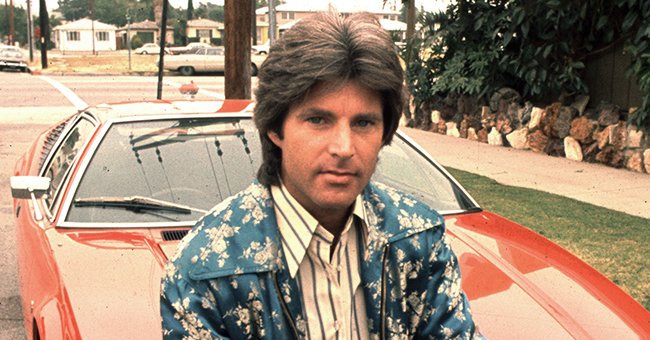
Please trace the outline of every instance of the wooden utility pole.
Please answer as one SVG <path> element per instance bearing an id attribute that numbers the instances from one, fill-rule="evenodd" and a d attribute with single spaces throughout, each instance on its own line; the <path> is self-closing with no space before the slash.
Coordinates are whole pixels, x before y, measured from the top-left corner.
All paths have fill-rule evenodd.
<path id="1" fill-rule="evenodd" d="M 45 0 L 39 0 L 39 20 L 41 51 L 41 65 L 42 69 L 48 68 L 47 51 L 47 46 L 49 42 L 50 38 L 49 25 L 49 20 L 48 13 Z"/>
<path id="2" fill-rule="evenodd" d="M 225 48 L 225 95 L 226 99 L 251 99 L 251 11 L 252 1 L 230 0 L 225 0 L 225 30 L 224 34 Z"/>

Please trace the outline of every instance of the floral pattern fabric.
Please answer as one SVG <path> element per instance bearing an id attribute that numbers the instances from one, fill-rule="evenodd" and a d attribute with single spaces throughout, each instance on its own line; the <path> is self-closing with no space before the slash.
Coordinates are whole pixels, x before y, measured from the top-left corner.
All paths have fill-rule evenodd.
<path id="1" fill-rule="evenodd" d="M 179 244 L 178 253 L 166 265 L 161 284 L 161 311 L 164 339 L 205 339 L 222 338 L 245 339 L 279 339 L 306 338 L 306 324 L 301 305 L 301 295 L 295 280 L 290 277 L 283 252 L 269 189 L 255 182 L 245 190 L 213 208 Z M 368 217 L 368 237 L 361 268 L 370 335 L 372 339 L 449 338 L 468 339 L 478 337 L 467 299 L 461 288 L 460 272 L 457 260 L 445 238 L 443 219 L 432 209 L 412 197 L 380 184 L 371 182 L 363 191 L 364 208 Z"/>

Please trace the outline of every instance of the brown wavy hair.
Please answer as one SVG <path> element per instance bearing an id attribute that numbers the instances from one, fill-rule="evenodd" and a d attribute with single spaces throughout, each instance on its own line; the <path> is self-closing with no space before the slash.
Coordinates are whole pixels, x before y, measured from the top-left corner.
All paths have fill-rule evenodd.
<path id="1" fill-rule="evenodd" d="M 389 34 L 382 28 L 374 15 L 367 13 L 359 13 L 345 16 L 332 11 L 314 15 L 299 21 L 271 46 L 268 56 L 260 68 L 258 75 L 258 85 L 255 92 L 256 104 L 254 111 L 254 121 L 259 131 L 262 146 L 263 160 L 257 175 L 259 182 L 265 185 L 278 185 L 282 155 L 281 150 L 269 138 L 267 133 L 273 131 L 283 138 L 282 128 L 285 117 L 293 104 L 305 99 L 316 84 L 324 83 L 342 85 L 351 80 L 355 80 L 379 94 L 382 99 L 383 115 L 383 145 L 389 144 L 398 126 L 405 100 L 403 80 L 403 72 L 395 46 Z"/>

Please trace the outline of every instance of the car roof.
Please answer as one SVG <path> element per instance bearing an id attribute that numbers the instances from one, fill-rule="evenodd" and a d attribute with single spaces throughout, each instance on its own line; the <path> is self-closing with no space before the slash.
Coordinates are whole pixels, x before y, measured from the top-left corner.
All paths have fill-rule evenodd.
<path id="1" fill-rule="evenodd" d="M 142 118 L 146 119 L 157 116 L 226 113 L 233 113 L 247 115 L 252 115 L 254 103 L 248 100 L 159 100 L 151 100 L 153 101 L 131 102 L 121 102 L 97 105 L 81 110 L 92 115 L 101 122 L 106 122 L 110 120 L 132 119 Z"/>

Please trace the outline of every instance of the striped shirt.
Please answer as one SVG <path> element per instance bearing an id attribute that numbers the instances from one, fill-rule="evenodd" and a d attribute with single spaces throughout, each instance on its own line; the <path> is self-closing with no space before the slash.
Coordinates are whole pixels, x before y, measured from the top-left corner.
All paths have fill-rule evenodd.
<path id="1" fill-rule="evenodd" d="M 352 215 L 348 219 L 337 245 L 332 244 L 335 237 L 328 231 L 296 201 L 282 184 L 271 188 L 281 239 L 291 277 L 296 278 L 301 291 L 308 338 L 313 339 L 369 339 L 369 334 L 360 271 L 360 258 L 367 236 L 367 226 L 361 196 L 356 198 Z M 335 249 L 330 260 L 330 250 L 333 245 Z"/>

